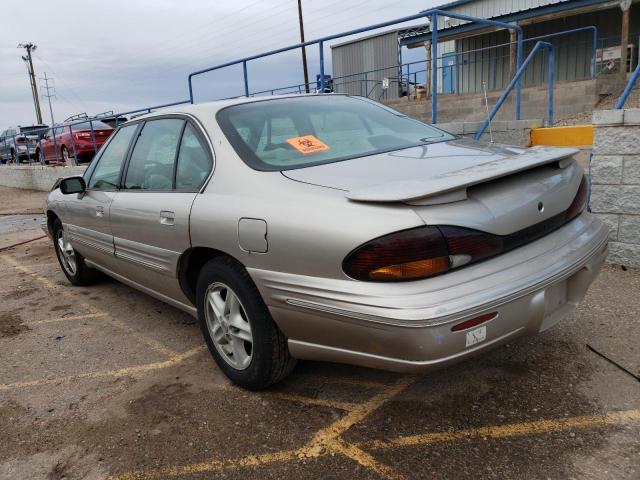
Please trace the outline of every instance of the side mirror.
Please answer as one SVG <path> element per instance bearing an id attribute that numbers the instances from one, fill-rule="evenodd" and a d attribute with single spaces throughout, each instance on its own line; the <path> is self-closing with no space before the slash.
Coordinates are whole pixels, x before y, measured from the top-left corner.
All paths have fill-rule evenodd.
<path id="1" fill-rule="evenodd" d="M 86 184 L 84 178 L 81 176 L 74 176 L 61 179 L 59 186 L 62 194 L 73 194 L 84 193 L 86 190 Z"/>

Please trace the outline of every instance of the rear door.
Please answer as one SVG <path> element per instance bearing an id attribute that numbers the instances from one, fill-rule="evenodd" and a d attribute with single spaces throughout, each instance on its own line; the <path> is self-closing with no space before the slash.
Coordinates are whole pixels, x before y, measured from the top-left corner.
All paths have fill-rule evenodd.
<path id="1" fill-rule="evenodd" d="M 212 169 L 212 158 L 201 131 L 187 119 L 177 116 L 170 116 L 146 121 L 143 125 L 130 155 L 120 190 L 113 200 L 110 211 L 115 247 L 119 268 L 127 278 L 162 296 L 164 300 L 189 305 L 189 301 L 181 291 L 178 279 L 178 262 L 181 254 L 190 248 L 189 220 L 192 203 Z"/>
<path id="2" fill-rule="evenodd" d="M 65 203 L 63 217 L 63 222 L 70 236 L 71 242 L 75 249 L 88 259 L 110 270 L 115 267 L 114 245 L 109 216 L 111 203 L 116 194 L 127 154 L 131 143 L 139 126 L 134 124 L 122 128 L 116 133 L 97 159 L 85 172 L 85 180 L 87 184 L 87 191 L 82 194 L 65 196 Z"/>

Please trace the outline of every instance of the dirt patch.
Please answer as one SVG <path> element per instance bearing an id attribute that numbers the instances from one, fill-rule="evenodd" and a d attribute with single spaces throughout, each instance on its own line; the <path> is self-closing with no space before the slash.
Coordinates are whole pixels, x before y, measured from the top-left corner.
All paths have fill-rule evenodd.
<path id="1" fill-rule="evenodd" d="M 73 307 L 72 305 L 58 305 L 50 308 L 50 311 L 54 312 L 66 310 Z"/>
<path id="2" fill-rule="evenodd" d="M 4 294 L 2 298 L 5 300 L 13 300 L 28 296 L 38 291 L 38 289 L 34 287 L 27 287 L 25 288 L 19 288 L 12 292 Z"/>
<path id="3" fill-rule="evenodd" d="M 15 336 L 31 329 L 28 326 L 22 323 L 22 320 L 20 316 L 14 313 L 10 312 L 2 312 L 0 315 L 0 338 L 10 337 Z"/>

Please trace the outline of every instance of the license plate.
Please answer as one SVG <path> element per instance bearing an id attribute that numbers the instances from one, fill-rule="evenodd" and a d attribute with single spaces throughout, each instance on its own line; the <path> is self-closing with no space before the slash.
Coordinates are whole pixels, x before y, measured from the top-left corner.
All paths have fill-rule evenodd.
<path id="1" fill-rule="evenodd" d="M 483 326 L 476 329 L 470 331 L 466 333 L 466 347 L 472 346 L 482 342 L 486 339 L 486 333 L 487 327 Z"/>

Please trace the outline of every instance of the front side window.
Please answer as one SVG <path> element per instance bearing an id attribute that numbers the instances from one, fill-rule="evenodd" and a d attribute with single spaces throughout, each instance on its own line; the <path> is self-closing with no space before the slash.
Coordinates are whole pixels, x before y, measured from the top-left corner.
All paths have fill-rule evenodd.
<path id="1" fill-rule="evenodd" d="M 192 125 L 187 124 L 181 141 L 176 172 L 176 190 L 181 191 L 198 191 L 202 186 L 209 174 L 212 166 L 212 160 L 206 145 L 197 134 L 195 129 Z"/>
<path id="2" fill-rule="evenodd" d="M 127 154 L 131 140 L 138 127 L 137 123 L 123 127 L 114 134 L 102 151 L 88 183 L 88 188 L 108 190 L 116 189 L 121 168 Z"/>
<path id="3" fill-rule="evenodd" d="M 340 95 L 324 95 L 310 97 L 286 98 L 246 103 L 227 107 L 218 112 L 217 119 L 226 136 L 240 157 L 250 166 L 258 170 L 286 170 L 340 161 L 408 148 L 435 142 L 450 140 L 455 138 L 449 134 L 380 105 L 358 98 Z"/>
<path id="4" fill-rule="evenodd" d="M 180 138 L 185 122 L 184 120 L 171 118 L 147 121 L 143 127 L 132 152 L 123 188 L 134 190 L 145 190 L 162 191 L 173 190 L 173 180 L 174 164 L 176 157 Z"/>

